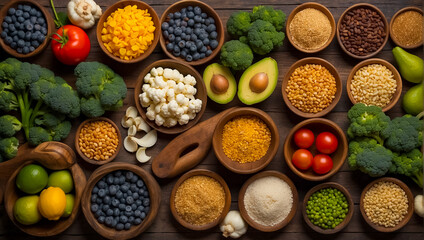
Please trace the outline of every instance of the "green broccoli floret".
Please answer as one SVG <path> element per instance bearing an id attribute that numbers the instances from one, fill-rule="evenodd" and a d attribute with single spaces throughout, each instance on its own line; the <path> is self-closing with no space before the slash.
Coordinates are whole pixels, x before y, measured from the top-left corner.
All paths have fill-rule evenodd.
<path id="1" fill-rule="evenodd" d="M 270 6 L 255 6 L 252 11 L 251 17 L 253 22 L 259 19 L 262 20 L 269 22 L 274 26 L 277 31 L 282 31 L 285 22 L 286 16 L 281 10 L 277 10 L 273 8 Z"/>
<path id="2" fill-rule="evenodd" d="M 56 86 L 55 88 L 50 89 L 48 93 L 44 96 L 44 101 L 52 110 L 70 117 L 71 118 L 77 118 L 80 114 L 80 102 L 79 98 L 77 94 L 70 86 L 66 84 Z"/>
<path id="3" fill-rule="evenodd" d="M 244 11 L 237 11 L 232 13 L 228 20 L 226 24 L 228 33 L 234 37 L 240 37 L 244 35 L 246 35 L 248 30 L 251 25 L 251 18 L 249 13 Z"/>
<path id="4" fill-rule="evenodd" d="M 14 58 L 8 58 L 2 62 L 0 62 L 0 81 L 2 81 L 5 79 L 12 79 L 16 76 L 18 71 L 20 71 L 20 67 L 22 63 L 18 60 Z"/>
<path id="5" fill-rule="evenodd" d="M 0 110 L 4 112 L 8 112 L 13 110 L 17 110 L 19 107 L 18 102 L 16 96 L 11 90 L 13 90 L 13 87 L 9 84 L 5 84 L 7 83 L 0 82 Z"/>
<path id="6" fill-rule="evenodd" d="M 422 133 L 423 129 L 423 122 L 417 118 L 411 115 L 403 115 L 405 116 L 395 118 L 390 122 L 387 128 L 382 131 L 382 135 L 385 139 L 384 145 L 391 150 L 397 152 L 410 152 L 415 148 L 419 148 L 423 143 L 423 137 Z"/>
<path id="7" fill-rule="evenodd" d="M 415 182 L 422 188 L 423 186 L 422 171 L 423 173 L 423 158 L 422 153 L 416 148 L 411 151 L 407 153 L 397 154 L 395 153 L 393 158 L 392 165 L 389 171 L 390 173 L 404 175 L 409 177 Z"/>
<path id="8" fill-rule="evenodd" d="M 14 158 L 17 154 L 19 143 L 19 141 L 14 137 L 10 137 L 8 138 L 4 138 L 0 139 L 0 155 L 2 155 L 4 159 L 9 159 Z"/>
<path id="9" fill-rule="evenodd" d="M 238 40 L 232 40 L 225 43 L 221 49 L 220 59 L 223 65 L 230 68 L 234 70 L 244 70 L 252 64 L 253 59 L 253 55 L 252 51 L 248 45 Z"/>
<path id="10" fill-rule="evenodd" d="M 92 97 L 87 99 L 85 98 L 81 98 L 81 112 L 86 113 L 84 114 L 88 117 L 102 116 L 105 112 L 105 110 L 102 106 L 99 99 L 95 98 L 96 97 Z"/>
<path id="11" fill-rule="evenodd" d="M 72 127 L 70 121 L 64 121 L 62 122 L 53 128 L 51 129 L 53 137 L 53 141 L 60 141 L 64 139 L 68 136 L 70 131 Z"/>
<path id="12" fill-rule="evenodd" d="M 65 120 L 65 116 L 60 114 L 59 114 L 46 113 L 39 116 L 34 120 L 34 124 L 40 126 L 40 125 L 50 128 L 54 127 L 58 125 L 63 121 Z"/>
<path id="13" fill-rule="evenodd" d="M 16 133 L 16 132 L 20 131 L 20 130 L 22 126 L 21 122 L 15 117 L 10 115 L 4 115 L 0 117 L 0 137 L 6 138 L 14 136 Z"/>
<path id="14" fill-rule="evenodd" d="M 282 32 L 278 32 L 274 26 L 269 22 L 262 20 L 257 20 L 253 22 L 248 31 L 247 38 L 250 46 L 255 53 L 262 55 L 266 54 L 272 51 L 276 47 L 281 46 L 286 35 Z"/>
<path id="15" fill-rule="evenodd" d="M 48 130 L 38 126 L 36 127 L 31 127 L 29 130 L 29 134 L 28 143 L 33 146 L 36 146 L 44 142 L 51 141 L 52 141 L 53 138 L 52 137 Z"/>

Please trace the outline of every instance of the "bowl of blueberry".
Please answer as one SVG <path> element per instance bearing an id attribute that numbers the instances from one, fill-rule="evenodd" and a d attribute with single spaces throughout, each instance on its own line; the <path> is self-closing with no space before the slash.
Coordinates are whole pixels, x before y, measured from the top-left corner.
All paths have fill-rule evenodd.
<path id="1" fill-rule="evenodd" d="M 54 22 L 52 16 L 48 13 L 46 9 L 37 2 L 32 0 L 12 0 L 4 5 L 0 12 L 0 19 L 1 23 L 0 28 L 0 44 L 5 51 L 11 55 L 18 58 L 24 58 L 33 56 L 39 53 L 47 46 L 50 39 L 49 36 L 54 32 Z"/>
<path id="2" fill-rule="evenodd" d="M 157 215 L 161 199 L 161 191 L 159 186 L 155 179 L 149 173 L 137 166 L 129 163 L 115 162 L 103 166 L 94 171 L 88 181 L 84 192 L 81 201 L 82 210 L 87 220 L 93 229 L 105 238 L 112 239 L 123 239 L 134 238 L 146 230 L 152 223 Z"/>
<path id="3" fill-rule="evenodd" d="M 205 63 L 214 58 L 220 50 L 224 42 L 224 28 L 219 16 L 213 8 L 203 2 L 195 0 L 184 0 L 173 4 L 165 10 L 161 18 L 161 23 L 162 33 L 160 39 L 161 46 L 166 55 L 173 59 L 183 61 L 191 65 L 200 65 Z"/>

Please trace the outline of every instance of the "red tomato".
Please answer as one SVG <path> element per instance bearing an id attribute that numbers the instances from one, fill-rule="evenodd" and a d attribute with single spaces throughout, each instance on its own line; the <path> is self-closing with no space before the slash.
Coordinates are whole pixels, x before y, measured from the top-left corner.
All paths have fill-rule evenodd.
<path id="1" fill-rule="evenodd" d="M 313 156 L 310 151 L 309 151 L 305 149 L 299 149 L 293 154 L 292 158 L 292 162 L 296 167 L 297 168 L 302 170 L 306 170 L 310 168 L 312 166 Z"/>
<path id="2" fill-rule="evenodd" d="M 315 138 L 313 133 L 311 130 L 303 128 L 302 128 L 295 132 L 294 137 L 295 144 L 300 148 L 304 148 L 305 149 L 310 147 L 313 143 Z"/>
<path id="3" fill-rule="evenodd" d="M 330 154 L 337 150 L 338 145 L 338 141 L 335 135 L 329 132 L 322 132 L 317 136 L 315 145 L 318 151 L 325 154 Z"/>
<path id="4" fill-rule="evenodd" d="M 316 172 L 318 174 L 325 174 L 329 172 L 332 168 L 333 166 L 333 162 L 330 156 L 329 156 L 325 154 L 318 154 L 313 158 L 312 167 L 315 173 Z"/>
<path id="5" fill-rule="evenodd" d="M 53 52 L 56 58 L 61 62 L 67 65 L 76 65 L 86 59 L 90 51 L 91 46 L 89 38 L 85 32 L 85 31 L 78 27 L 73 25 L 65 25 L 57 30 L 57 33 L 52 35 L 52 42 L 51 44 Z"/>

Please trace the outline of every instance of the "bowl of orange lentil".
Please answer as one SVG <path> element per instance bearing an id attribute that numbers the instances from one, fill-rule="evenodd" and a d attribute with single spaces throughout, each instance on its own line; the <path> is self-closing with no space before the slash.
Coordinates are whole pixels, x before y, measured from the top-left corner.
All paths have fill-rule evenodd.
<path id="1" fill-rule="evenodd" d="M 115 3 L 106 10 L 99 20 L 96 31 L 98 43 L 105 54 L 117 61 L 123 63 L 133 63 L 141 61 L 148 57 L 154 50 L 159 40 L 161 32 L 161 28 L 158 15 L 150 5 L 141 1 L 131 0 L 123 0 Z"/>

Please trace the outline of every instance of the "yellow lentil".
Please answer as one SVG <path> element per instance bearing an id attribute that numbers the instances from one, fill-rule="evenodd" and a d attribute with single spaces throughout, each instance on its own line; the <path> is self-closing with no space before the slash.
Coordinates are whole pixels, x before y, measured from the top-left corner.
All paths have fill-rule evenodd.
<path id="1" fill-rule="evenodd" d="M 236 117 L 225 124 L 222 134 L 222 144 L 225 155 L 233 161 L 236 161 L 240 163 L 255 162 L 265 155 L 270 145 L 271 139 L 271 133 L 265 122 L 255 116 L 244 116 L 240 117 Z"/>
<path id="2" fill-rule="evenodd" d="M 125 60 L 130 60 L 138 57 L 145 52 L 152 43 L 154 38 L 155 27 L 149 12 L 147 10 L 138 9 L 136 5 L 130 6 L 130 5 L 123 8 L 119 8 L 108 17 L 101 32 L 101 38 L 107 50 L 115 56 Z"/>

